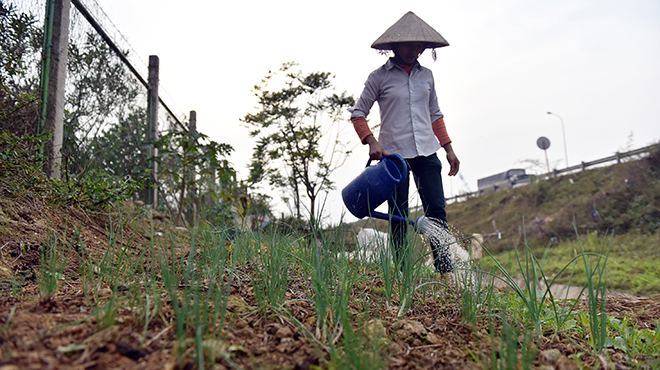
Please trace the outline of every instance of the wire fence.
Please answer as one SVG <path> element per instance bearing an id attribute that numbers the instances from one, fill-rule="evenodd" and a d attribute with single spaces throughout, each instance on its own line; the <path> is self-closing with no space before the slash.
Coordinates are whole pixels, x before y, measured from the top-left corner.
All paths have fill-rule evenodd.
<path id="1" fill-rule="evenodd" d="M 2 129 L 12 125 L 13 132 L 24 134 L 34 134 L 35 123 L 29 119 L 38 113 L 38 107 L 35 103 L 37 98 L 25 93 L 39 90 L 43 43 L 43 28 L 44 8 L 45 4 L 38 1 L 12 2 L 0 0 L 0 76 L 3 87 L 0 91 L 3 107 L 8 107 L 2 111 Z"/>
<path id="2" fill-rule="evenodd" d="M 197 162 L 189 164 L 193 170 L 183 168 L 182 162 L 185 155 L 184 142 L 190 134 L 186 114 L 171 110 L 172 104 L 164 99 L 165 89 L 157 88 L 157 130 L 151 136 L 147 122 L 149 114 L 149 65 L 131 45 L 95 0 L 71 0 L 69 14 L 67 59 L 63 101 L 58 106 L 63 113 L 64 126 L 61 169 L 64 173 L 63 177 L 108 175 L 128 181 L 152 183 L 136 193 L 136 198 L 148 201 L 150 192 L 156 189 L 160 208 L 185 221 L 186 216 L 193 218 L 190 209 L 195 208 L 192 197 L 217 190 L 216 178 L 229 178 L 233 172 L 227 161 L 219 161 L 218 157 L 228 154 L 232 150 L 229 146 L 201 140 L 205 137 L 195 132 L 192 138 Z M 0 24 L 2 31 L 0 38 L 2 90 L 3 107 L 30 107 L 30 114 L 21 109 L 3 109 L 2 113 L 2 129 L 19 134 L 37 135 L 46 114 L 33 111 L 45 106 L 46 96 L 40 93 L 47 90 L 44 63 L 48 63 L 47 53 L 50 49 L 48 29 L 52 0 L 0 0 Z M 213 168 L 200 169 L 199 164 L 213 162 Z M 160 176 L 152 161 L 159 161 L 162 172 Z M 157 158 L 156 145 L 160 145 L 162 156 Z M 157 141 L 165 139 L 171 141 L 165 143 Z M 179 132 L 179 136 L 169 134 Z"/>

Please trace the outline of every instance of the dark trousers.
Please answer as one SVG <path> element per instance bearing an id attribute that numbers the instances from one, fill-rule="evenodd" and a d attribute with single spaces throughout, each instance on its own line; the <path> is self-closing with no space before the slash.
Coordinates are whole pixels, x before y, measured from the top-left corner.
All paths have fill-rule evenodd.
<path id="1" fill-rule="evenodd" d="M 412 174 L 420 196 L 425 216 L 439 221 L 443 228 L 447 230 L 446 206 L 442 182 L 441 171 L 442 165 L 436 154 L 426 157 L 417 157 L 406 160 L 409 170 Z M 443 247 L 441 240 L 431 235 L 430 241 L 434 259 L 434 265 L 437 271 L 442 273 L 454 271 L 448 246 Z M 400 211 L 405 219 L 409 217 L 409 175 L 405 179 L 396 189 L 394 195 L 397 211 L 392 201 L 388 201 L 389 213 L 398 215 Z M 390 225 L 390 232 L 396 260 L 401 264 L 401 249 L 404 245 L 408 226 L 406 222 L 391 220 Z"/>

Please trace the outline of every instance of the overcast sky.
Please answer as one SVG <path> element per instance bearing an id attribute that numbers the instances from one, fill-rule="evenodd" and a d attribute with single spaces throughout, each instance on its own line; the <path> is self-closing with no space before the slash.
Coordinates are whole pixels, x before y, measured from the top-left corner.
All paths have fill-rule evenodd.
<path id="1" fill-rule="evenodd" d="M 565 144 L 570 166 L 660 141 L 660 2 L 656 0 L 565 0 L 543 1 L 518 0 L 408 1 L 244 1 L 96 0 L 145 63 L 152 54 L 160 56 L 161 94 L 176 113 L 187 115 L 191 109 L 197 112 L 198 130 L 216 141 L 233 145 L 236 150 L 230 159 L 243 179 L 253 146 L 239 119 L 255 109 L 256 100 L 251 90 L 269 70 L 278 68 L 285 62 L 296 61 L 304 72 L 332 72 L 337 93 L 345 91 L 358 97 L 368 74 L 387 60 L 369 45 L 408 11 L 412 11 L 443 35 L 451 46 L 438 49 L 435 63 L 427 50 L 420 58 L 420 63 L 433 71 L 440 104 L 455 151 L 461 161 L 462 179 L 444 176 L 446 196 L 477 190 L 477 179 L 514 168 L 525 168 L 527 159 L 545 163 L 544 152 L 535 145 L 540 135 L 549 138 L 551 145 L 547 152 L 551 167 L 566 167 Z M 366 146 L 358 145 L 353 130 L 344 138 L 356 147 L 349 162 L 332 176 L 339 189 L 330 195 L 326 207 L 333 223 L 338 221 L 343 208 L 339 190 L 361 172 L 368 158 Z M 379 122 L 377 111 L 369 117 L 372 124 Z M 562 136 L 561 118 L 565 124 L 566 144 Z M 441 149 L 440 154 L 447 174 L 448 165 Z M 349 214 L 344 220 L 356 220 Z"/>

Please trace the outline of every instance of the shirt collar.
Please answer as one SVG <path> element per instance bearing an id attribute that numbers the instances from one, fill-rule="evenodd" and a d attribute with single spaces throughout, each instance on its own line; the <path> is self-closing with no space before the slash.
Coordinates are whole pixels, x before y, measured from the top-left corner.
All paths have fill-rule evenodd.
<path id="1" fill-rule="evenodd" d="M 388 70 L 390 70 L 396 66 L 397 66 L 397 63 L 393 61 L 393 59 L 391 56 L 386 63 L 385 65 Z M 419 66 L 421 67 L 421 64 L 416 60 L 412 67 L 413 70 Z M 401 66 L 400 68 L 402 68 Z"/>

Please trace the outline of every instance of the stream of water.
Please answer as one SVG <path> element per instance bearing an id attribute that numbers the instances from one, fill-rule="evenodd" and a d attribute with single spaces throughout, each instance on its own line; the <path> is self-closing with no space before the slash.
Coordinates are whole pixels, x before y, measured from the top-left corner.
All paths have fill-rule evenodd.
<path id="1" fill-rule="evenodd" d="M 419 221 L 417 226 L 418 232 L 430 241 L 431 247 L 437 249 L 437 258 L 434 265 L 439 272 L 460 271 L 469 271 L 471 267 L 470 253 L 462 246 L 457 235 L 461 235 L 457 230 L 453 229 L 443 221 L 433 218 L 425 217 Z"/>

